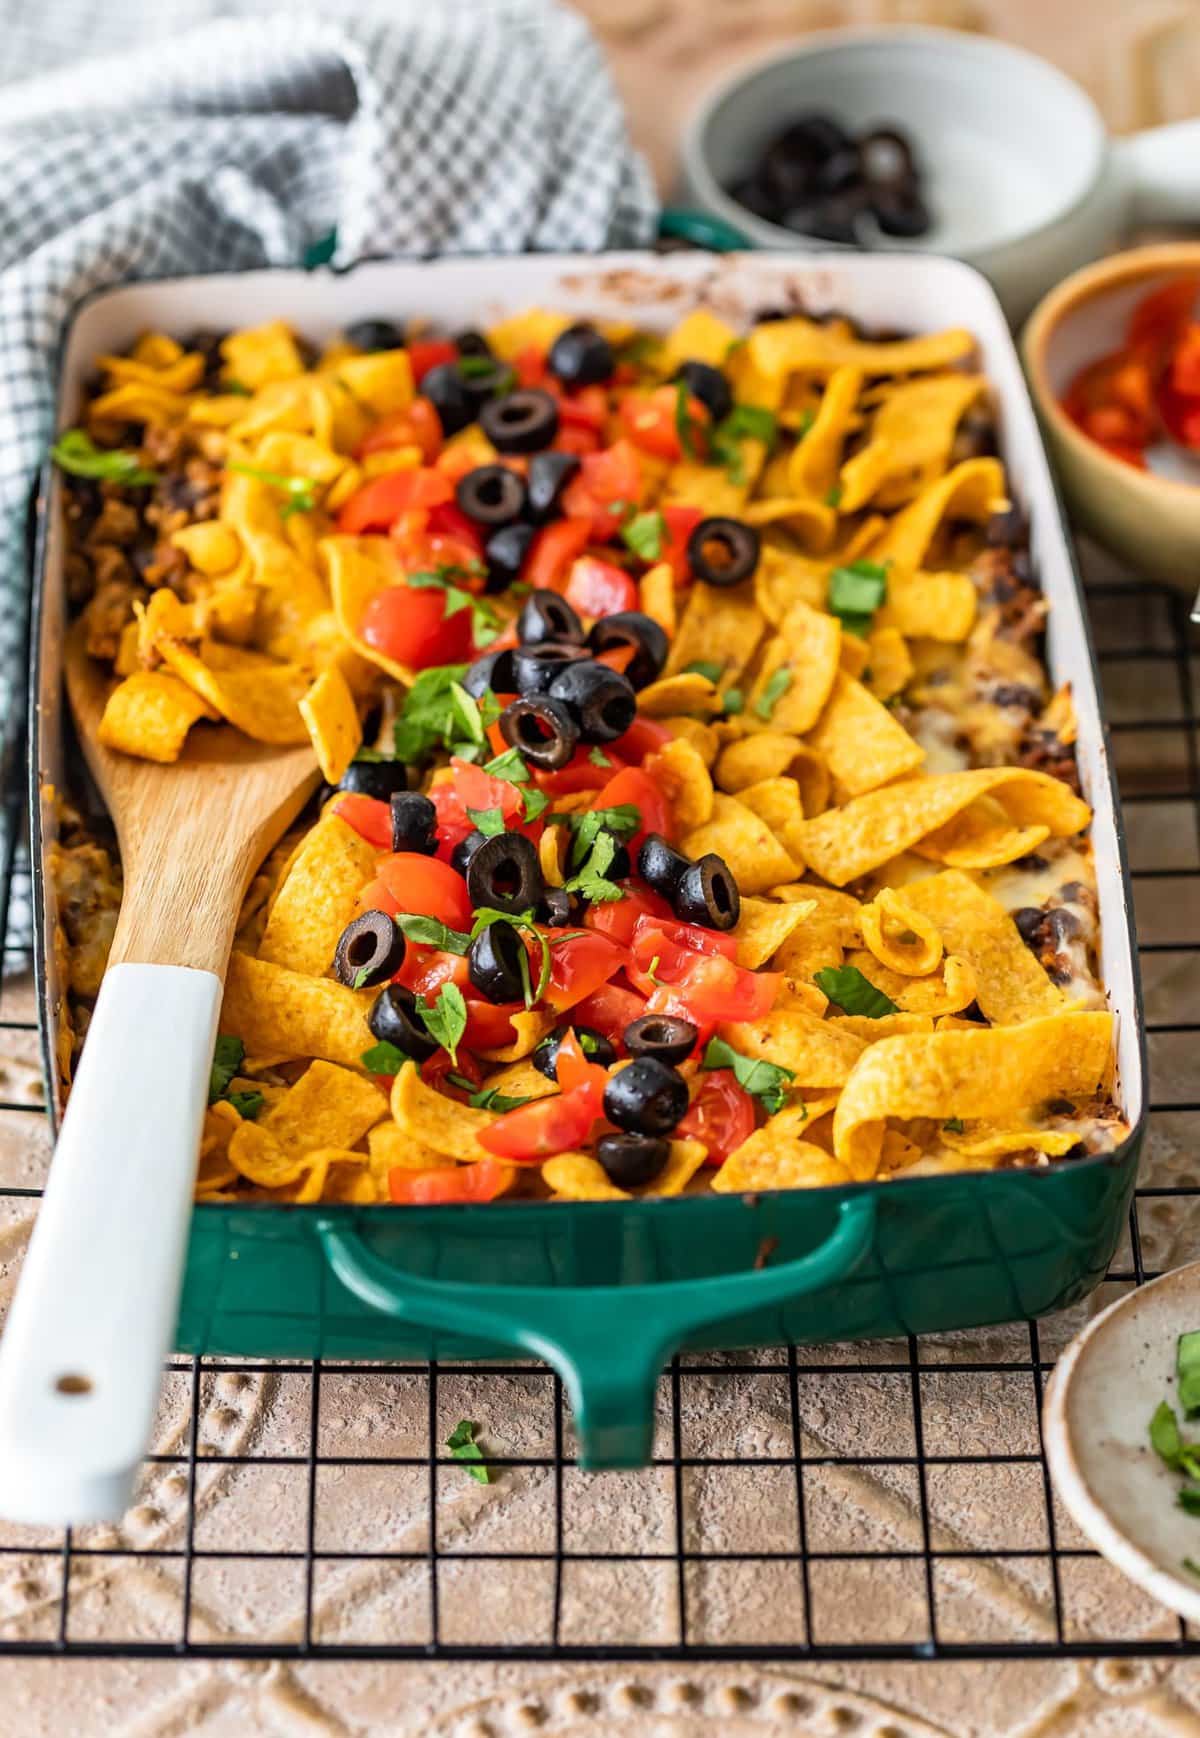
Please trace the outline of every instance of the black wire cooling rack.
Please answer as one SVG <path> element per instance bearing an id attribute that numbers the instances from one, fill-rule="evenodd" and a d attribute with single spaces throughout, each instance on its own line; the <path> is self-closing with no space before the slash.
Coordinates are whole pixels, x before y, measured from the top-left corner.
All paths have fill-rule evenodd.
<path id="1" fill-rule="evenodd" d="M 1082 1317 L 967 1336 L 678 1360 L 664 1376 L 654 1468 L 631 1477 L 655 1482 L 658 1522 L 629 1531 L 620 1485 L 609 1486 L 601 1525 L 580 1533 L 575 1508 L 583 1478 L 575 1467 L 561 1383 L 541 1365 L 266 1364 L 225 1359 L 172 1359 L 166 1381 L 179 1426 L 172 1447 L 149 1461 L 150 1493 L 121 1527 L 52 1535 L 27 1529 L 0 1530 L 0 1654 L 156 1656 L 529 1659 L 909 1659 L 1188 1654 L 1198 1649 L 1186 1626 L 1136 1594 L 1098 1559 L 1055 1503 L 1040 1446 L 1039 1409 L 1053 1357 Z M 1119 578 L 1092 584 L 1089 596 L 1124 799 L 1146 978 L 1152 1088 L 1150 1133 L 1127 1236 L 1102 1296 L 1154 1278 L 1156 1246 L 1171 1266 L 1200 1252 L 1200 1162 L 1188 1170 L 1185 1147 L 1200 1129 L 1200 750 L 1195 695 L 1200 649 L 1179 594 Z M 487 1453 L 496 1483 L 476 1487 L 442 1446 L 466 1385 L 481 1419 L 506 1387 L 508 1407 L 542 1420 L 520 1453 Z M 520 1480 L 527 1524 L 519 1536 L 446 1522 L 446 1498 L 486 1505 Z M 341 1537 L 330 1521 L 349 1477 L 374 1481 L 380 1524 L 369 1540 Z M 32 993 L 11 972 L 0 1000 L 0 1044 L 29 1058 L 35 1045 Z M 0 924 L 27 900 L 29 885 L 13 862 L 22 800 L 10 782 L 0 864 Z M 239 1394 L 269 1389 L 284 1414 L 254 1435 L 209 1439 L 210 1419 L 235 1419 Z M 770 1391 L 772 1428 L 713 1437 L 707 1421 Z M 375 1397 L 404 1391 L 407 1412 L 401 1434 L 353 1433 Z M 889 1491 L 882 1520 L 857 1531 L 845 1519 L 854 1489 Z M 0 1111 L 32 1145 L 40 1105 L 5 1095 Z M 224 1479 L 242 1492 L 214 1535 L 206 1494 Z M 614 1632 L 606 1616 L 644 1583 L 643 1621 Z M 979 1500 L 948 1530 L 943 1498 L 966 1479 Z M 18 1215 L 38 1191 L 26 1181 L 0 1185 L 0 1214 Z M 125 1605 L 118 1594 L 122 1573 L 134 1566 L 158 1591 Z M 379 1582 L 368 1623 L 357 1630 L 346 1614 L 373 1574 Z M 971 1394 L 988 1391 L 997 1403 L 981 1439 Z M 5 960 L 22 963 L 10 937 Z"/>

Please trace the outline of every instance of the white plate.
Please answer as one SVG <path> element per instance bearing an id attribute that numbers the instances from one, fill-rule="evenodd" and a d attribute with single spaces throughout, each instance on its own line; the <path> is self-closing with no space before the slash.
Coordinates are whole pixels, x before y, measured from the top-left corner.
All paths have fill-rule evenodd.
<path id="1" fill-rule="evenodd" d="M 1160 1401 L 1168 1400 L 1178 1412 L 1175 1376 L 1176 1344 L 1180 1334 L 1200 1329 L 1200 1261 L 1140 1287 L 1105 1310 L 1072 1342 L 1056 1367 L 1045 1394 L 1044 1431 L 1047 1460 L 1057 1492 L 1076 1523 L 1103 1555 L 1155 1598 L 1189 1620 L 1200 1625 L 1200 1578 L 1182 1566 L 1186 1556 L 1200 1564 L 1200 1519 L 1180 1509 L 1175 1498 L 1182 1479 L 1166 1467 L 1149 1443 L 1148 1424 Z M 1180 1419 L 1184 1438 L 1198 1433 Z"/>

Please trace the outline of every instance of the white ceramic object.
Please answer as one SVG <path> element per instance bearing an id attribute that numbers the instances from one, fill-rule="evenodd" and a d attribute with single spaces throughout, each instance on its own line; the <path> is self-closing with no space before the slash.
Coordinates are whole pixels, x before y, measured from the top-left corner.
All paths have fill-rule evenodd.
<path id="1" fill-rule="evenodd" d="M 75 1524 L 118 1516 L 127 1506 L 150 1433 L 165 1359 L 172 1339 L 222 985 L 212 972 L 174 966 L 123 964 L 110 969 L 103 981 L 20 1281 L 0 1343 L 0 1515 L 27 1524 Z"/>
<path id="2" fill-rule="evenodd" d="M 1176 1345 L 1179 1335 L 1200 1328 L 1200 1263 L 1193 1263 L 1134 1290 L 1101 1313 L 1072 1341 L 1053 1372 L 1044 1401 L 1044 1435 L 1047 1460 L 1057 1493 L 1078 1526 L 1105 1557 L 1152 1596 L 1193 1623 L 1200 1623 L 1200 1578 L 1182 1566 L 1185 1556 L 1200 1564 L 1200 1519 L 1181 1511 L 1175 1499 L 1182 1479 L 1168 1469 L 1150 1446 L 1147 1426 L 1160 1401 L 1167 1400 L 1178 1409 L 1175 1376 Z M 1197 1437 L 1197 1430 L 1181 1421 L 1184 1438 Z"/>
<path id="3" fill-rule="evenodd" d="M 999 40 L 914 25 L 872 32 L 818 32 L 740 70 L 703 100 L 687 126 L 682 147 L 683 198 L 731 223 L 759 246 L 829 251 L 830 243 L 812 240 L 750 214 L 724 190 L 752 167 L 764 145 L 790 121 L 809 109 L 828 112 L 856 132 L 876 124 L 897 123 L 914 139 L 923 169 L 934 227 L 919 241 L 881 239 L 881 250 L 949 253 L 976 266 L 990 278 L 1011 323 L 1020 322 L 1044 292 L 1067 273 L 1113 249 L 1131 224 L 1193 222 L 1200 216 L 1200 120 L 1182 122 L 1124 139 L 1112 140 L 1090 97 L 1066 75 L 1041 58 Z"/>

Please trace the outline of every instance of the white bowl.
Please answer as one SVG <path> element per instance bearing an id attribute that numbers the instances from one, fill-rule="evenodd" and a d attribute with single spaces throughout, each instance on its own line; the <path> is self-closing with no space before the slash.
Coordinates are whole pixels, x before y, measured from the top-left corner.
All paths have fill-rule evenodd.
<path id="1" fill-rule="evenodd" d="M 881 238 L 879 248 L 954 254 L 989 276 L 1011 321 L 1020 321 L 1051 283 L 1114 246 L 1128 221 L 1194 220 L 1200 208 L 1200 121 L 1189 121 L 1113 144 L 1094 104 L 1084 91 L 1050 63 L 1005 42 L 954 31 L 909 26 L 871 31 L 819 31 L 740 70 L 703 100 L 686 128 L 681 156 L 684 197 L 732 224 L 760 246 L 829 249 L 831 244 L 806 237 L 751 214 L 725 190 L 751 169 L 769 140 L 804 111 L 825 110 L 855 131 L 892 121 L 909 134 L 917 147 L 934 222 L 926 237 L 902 242 Z"/>

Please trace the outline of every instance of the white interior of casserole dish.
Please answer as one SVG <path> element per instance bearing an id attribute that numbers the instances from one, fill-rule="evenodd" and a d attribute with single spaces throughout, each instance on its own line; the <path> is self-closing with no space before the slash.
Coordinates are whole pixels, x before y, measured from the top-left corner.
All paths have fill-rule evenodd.
<path id="1" fill-rule="evenodd" d="M 981 363 L 999 407 L 1003 450 L 1015 496 L 1031 515 L 1033 560 L 1050 605 L 1047 659 L 1055 683 L 1070 682 L 1078 711 L 1080 768 L 1085 795 L 1094 807 L 1093 835 L 1102 926 L 1102 975 L 1116 1020 L 1120 1095 L 1125 1117 L 1134 1125 L 1143 1109 L 1131 909 L 1127 905 L 1108 755 L 1090 649 L 1055 491 L 1013 342 L 992 289 L 971 267 L 942 258 L 850 255 L 610 255 L 600 257 L 550 256 L 366 264 L 351 273 L 272 271 L 137 285 L 105 293 L 84 306 L 71 328 L 63 362 L 59 399 L 60 427 L 73 423 L 97 354 L 121 350 L 149 327 L 180 335 L 199 328 L 249 326 L 280 317 L 319 341 L 351 321 L 370 316 L 426 321 L 451 329 L 483 324 L 534 303 L 564 308 L 581 316 L 631 319 L 650 330 L 665 331 L 695 305 L 707 304 L 735 324 L 749 322 L 757 310 L 798 303 L 808 310 L 840 309 L 865 325 L 921 333 L 959 324 L 977 335 Z M 42 671 L 56 685 L 61 635 L 63 543 L 60 514 L 51 512 L 42 625 Z M 42 780 L 61 778 L 60 767 L 42 766 Z M 57 692 L 43 692 L 41 705 L 56 706 Z"/>

